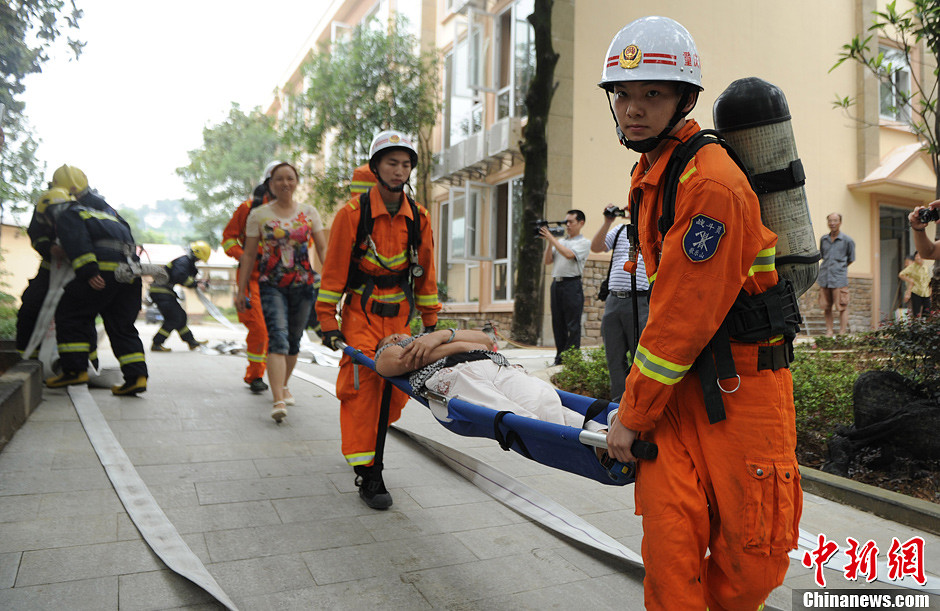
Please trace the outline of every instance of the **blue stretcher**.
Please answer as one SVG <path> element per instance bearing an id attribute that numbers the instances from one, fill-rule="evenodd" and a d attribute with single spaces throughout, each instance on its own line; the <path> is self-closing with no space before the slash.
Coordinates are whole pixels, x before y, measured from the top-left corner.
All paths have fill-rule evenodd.
<path id="1" fill-rule="evenodd" d="M 489 438 L 499 442 L 504 450 L 512 450 L 534 461 L 609 485 L 625 485 L 634 481 L 635 469 L 632 463 L 614 463 L 610 471 L 601 464 L 595 453 L 594 447 L 606 448 L 606 438 L 603 434 L 500 411 L 456 398 L 449 399 L 429 393 L 427 397 L 416 393 L 406 377 L 393 377 L 386 380 L 430 409 L 440 424 L 452 432 L 464 436 Z M 584 415 L 597 400 L 556 389 L 564 406 Z M 354 362 L 375 370 L 374 361 L 357 349 L 347 345 L 342 349 Z M 606 406 L 593 419 L 606 425 L 608 412 L 618 407 L 617 403 L 605 402 Z M 651 444 L 645 444 L 647 453 L 640 454 L 634 446 L 634 454 L 641 458 L 655 458 L 655 447 Z"/>

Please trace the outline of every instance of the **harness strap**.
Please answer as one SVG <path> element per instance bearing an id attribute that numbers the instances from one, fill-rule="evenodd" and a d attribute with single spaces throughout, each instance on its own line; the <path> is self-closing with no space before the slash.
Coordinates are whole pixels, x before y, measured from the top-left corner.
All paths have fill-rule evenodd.
<path id="1" fill-rule="evenodd" d="M 384 450 L 389 421 L 390 403 L 393 385 L 389 381 L 385 381 L 383 385 L 383 390 L 378 425 L 373 463 L 373 466 L 379 470 L 383 469 L 383 462 Z"/>
<path id="2" fill-rule="evenodd" d="M 736 378 L 737 374 L 730 348 L 730 339 L 726 325 L 723 323 L 716 333 L 696 359 L 693 366 L 698 374 L 709 422 L 713 424 L 724 420 L 726 416 L 720 384 L 720 380 Z"/>
<path id="3" fill-rule="evenodd" d="M 500 427 L 504 415 L 514 413 L 510 411 L 502 411 L 497 413 L 494 419 L 494 437 L 504 451 L 509 451 L 514 442 L 518 445 L 521 454 L 530 459 L 534 460 L 525 445 L 522 439 L 515 430 L 509 429 L 506 435 L 504 436 Z"/>
<path id="4" fill-rule="evenodd" d="M 587 408 L 582 428 L 585 428 L 588 422 L 592 420 L 601 413 L 608 407 L 610 402 L 605 400 L 597 399 Z"/>

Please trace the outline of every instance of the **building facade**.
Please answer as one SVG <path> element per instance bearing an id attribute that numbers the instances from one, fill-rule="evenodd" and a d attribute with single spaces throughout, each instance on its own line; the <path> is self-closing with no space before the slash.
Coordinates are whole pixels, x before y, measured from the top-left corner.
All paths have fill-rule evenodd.
<path id="1" fill-rule="evenodd" d="M 590 239 L 602 222 L 601 210 L 608 204 L 625 205 L 629 174 L 638 156 L 619 146 L 605 93 L 597 87 L 610 39 L 626 24 L 651 12 L 676 19 L 688 29 L 698 45 L 705 89 L 690 116 L 706 128 L 713 127 L 712 108 L 717 97 L 736 79 L 757 76 L 781 88 L 788 99 L 799 154 L 806 172 L 806 192 L 816 238 L 827 232 L 825 217 L 833 211 L 843 215 L 842 230 L 857 242 L 857 260 L 849 267 L 852 331 L 873 329 L 898 307 L 898 273 L 913 241 L 905 217 L 912 207 L 933 199 L 936 179 L 928 156 L 921 149 L 890 91 L 864 70 L 848 62 L 833 70 L 842 46 L 870 26 L 873 11 L 885 9 L 883 0 L 773 3 L 748 0 L 662 0 L 653 8 L 608 0 L 555 0 L 553 7 L 553 46 L 559 57 L 547 135 L 549 143 L 549 181 L 544 219 L 561 220 L 574 207 L 588 215 L 584 232 Z M 518 274 L 543 274 L 547 293 L 550 269 L 517 269 L 513 259 L 514 243 L 525 228 L 520 223 L 523 165 L 519 142 L 527 117 L 523 98 L 535 66 L 532 30 L 526 19 L 535 0 L 335 0 L 313 30 L 307 45 L 284 77 L 284 91 L 302 82 L 300 67 L 308 52 L 372 15 L 385 20 L 402 11 L 410 18 L 423 46 L 437 48 L 442 58 L 441 92 L 444 108 L 434 132 L 433 198 L 428 204 L 434 224 L 439 280 L 446 316 L 469 322 L 494 320 L 506 329 L 512 313 L 514 277 Z M 585 275 L 585 343 L 599 337 L 601 303 L 594 299 L 609 257 L 593 254 Z M 903 67 L 896 77 L 902 89 L 914 78 L 933 79 L 932 57 L 918 49 L 913 65 Z M 813 287 L 802 298 L 804 314 L 811 322 L 820 316 Z M 855 98 L 850 116 L 833 105 L 836 95 Z M 871 41 L 896 61 L 898 53 L 885 41 Z M 550 341 L 550 316 L 546 302 L 542 337 Z M 283 100 L 275 99 L 270 112 L 277 113 Z"/>

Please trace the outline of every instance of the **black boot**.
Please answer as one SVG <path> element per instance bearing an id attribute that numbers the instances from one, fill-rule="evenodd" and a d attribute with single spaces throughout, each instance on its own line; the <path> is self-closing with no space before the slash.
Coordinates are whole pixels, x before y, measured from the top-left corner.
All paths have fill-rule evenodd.
<path id="1" fill-rule="evenodd" d="M 381 472 L 381 467 L 369 466 L 355 466 L 354 469 L 357 475 L 355 482 L 359 490 L 359 495 L 366 505 L 374 509 L 384 510 L 391 506 L 393 502 L 390 494 L 385 487 Z"/>

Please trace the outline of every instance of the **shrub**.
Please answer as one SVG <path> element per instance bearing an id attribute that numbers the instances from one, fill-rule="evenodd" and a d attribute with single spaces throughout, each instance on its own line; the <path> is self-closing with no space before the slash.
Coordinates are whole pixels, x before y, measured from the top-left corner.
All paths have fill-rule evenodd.
<path id="1" fill-rule="evenodd" d="M 15 338 L 16 332 L 16 320 L 18 308 L 15 305 L 15 298 L 7 293 L 0 291 L 0 339 L 11 339 Z"/>
<path id="2" fill-rule="evenodd" d="M 582 350 L 571 348 L 562 353 L 562 361 L 563 369 L 554 375 L 553 381 L 558 387 L 569 392 L 598 399 L 610 400 L 610 389 L 609 374 L 606 361 L 605 351 L 603 347 L 598 347 Z"/>
<path id="3" fill-rule="evenodd" d="M 940 402 L 940 331 L 940 315 L 935 314 L 931 316 L 903 320 L 889 323 L 877 330 L 862 336 L 861 348 L 866 352 L 866 357 L 872 369 L 891 370 L 922 386 Z"/>
<path id="4" fill-rule="evenodd" d="M 436 330 L 447 329 L 457 329 L 457 320 L 439 318 L 436 326 Z M 410 322 L 410 333 L 414 336 L 420 334 L 423 327 L 423 323 L 420 315 L 418 315 Z"/>
<path id="5" fill-rule="evenodd" d="M 853 387 L 859 372 L 854 355 L 833 355 L 817 348 L 813 349 L 798 345 L 795 349 L 795 359 L 790 367 L 792 376 L 797 430 L 806 433 L 815 433 L 827 439 L 838 425 L 850 425 L 853 421 Z"/>

